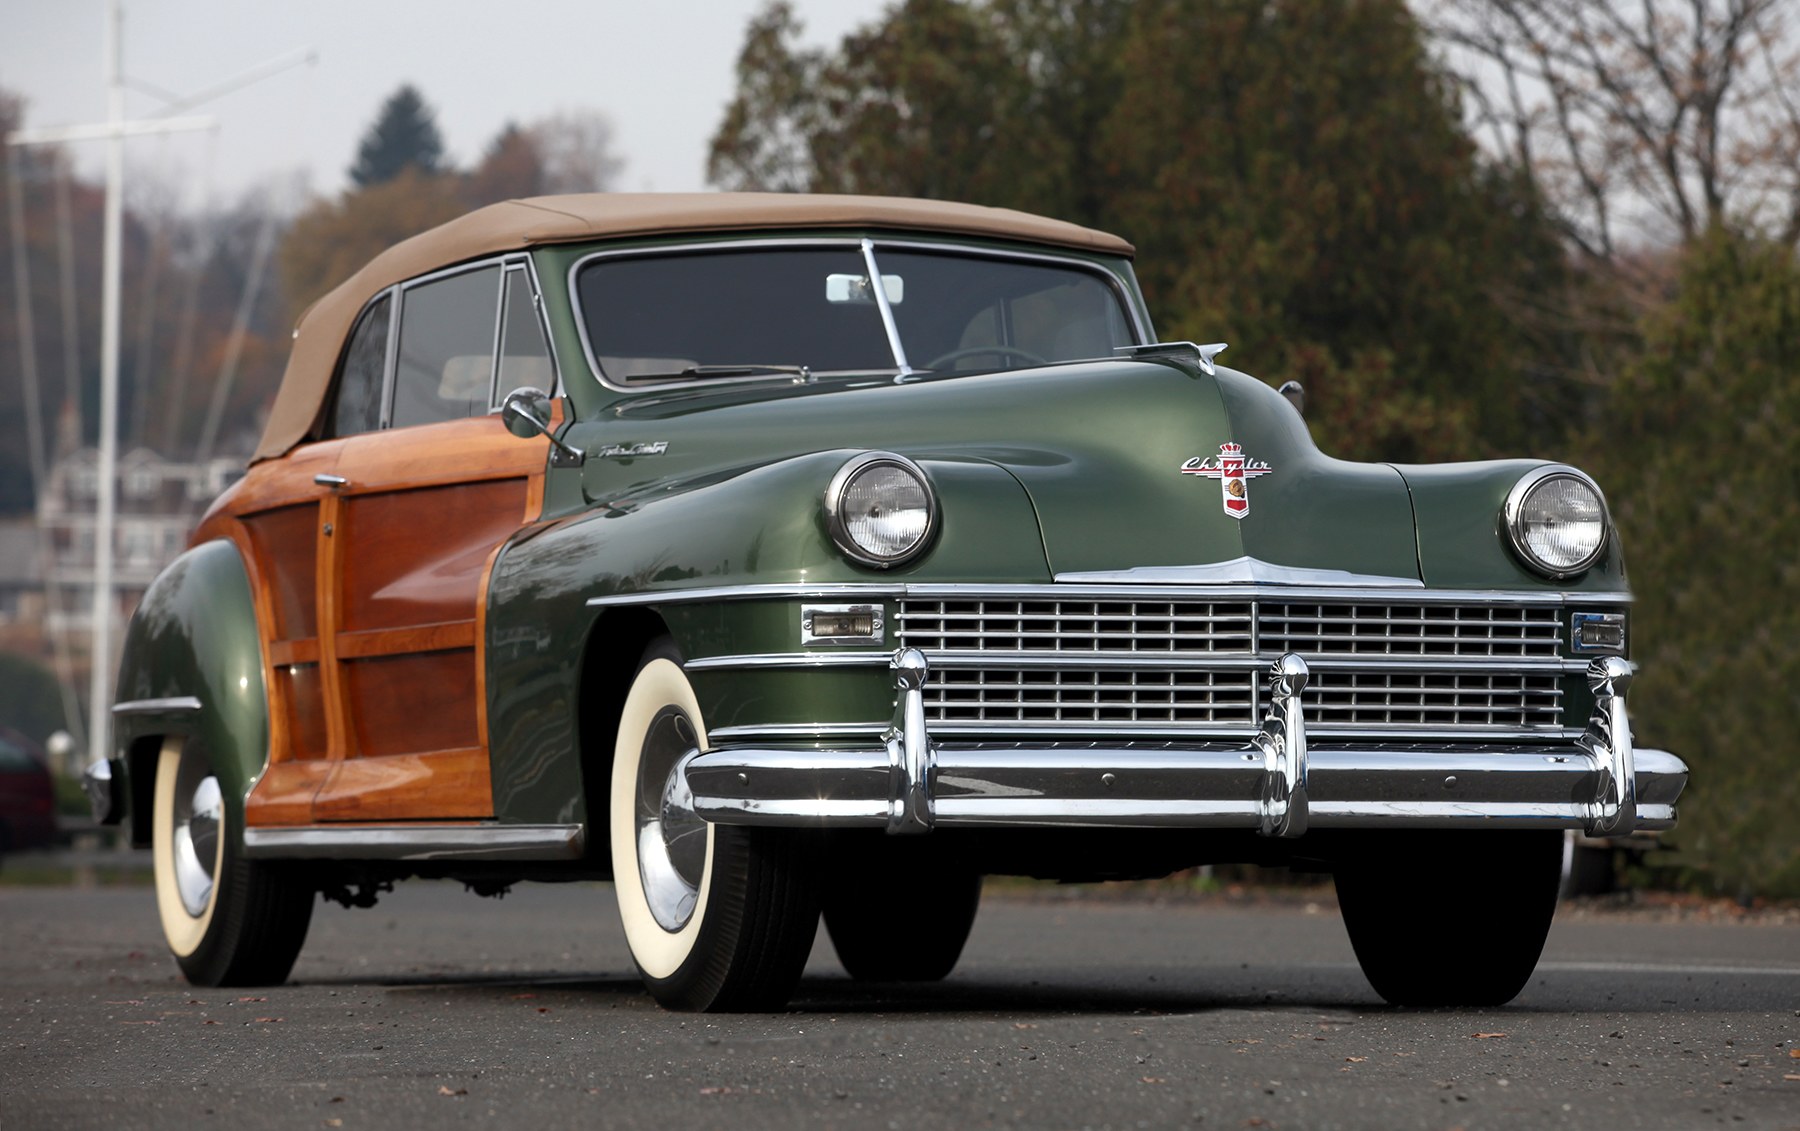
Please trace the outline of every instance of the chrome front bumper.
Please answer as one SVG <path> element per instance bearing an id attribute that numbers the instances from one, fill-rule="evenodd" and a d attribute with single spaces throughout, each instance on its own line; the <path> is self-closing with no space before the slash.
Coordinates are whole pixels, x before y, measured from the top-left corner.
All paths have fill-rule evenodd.
<path id="1" fill-rule="evenodd" d="M 905 647 L 892 660 L 897 699 L 894 723 L 880 748 L 821 750 L 783 747 L 727 746 L 689 755 L 684 771 L 696 812 L 710 822 L 740 825 L 882 827 L 895 834 L 924 833 L 940 825 L 1174 826 L 1253 829 L 1272 837 L 1298 837 L 1310 828 L 1457 827 L 1484 823 L 1523 828 L 1576 828 L 1596 837 L 1671 828 L 1688 771 L 1681 759 L 1663 750 L 1633 748 L 1624 705 L 1630 666 L 1618 658 L 1597 659 L 1588 670 L 1597 705 L 1584 735 L 1574 743 L 1508 745 L 1315 742 L 1309 748 L 1301 697 L 1309 673 L 1302 657 L 1284 654 L 1271 671 L 1272 708 L 1252 743 L 933 743 L 927 728 L 922 693 L 928 674 L 924 655 Z"/>

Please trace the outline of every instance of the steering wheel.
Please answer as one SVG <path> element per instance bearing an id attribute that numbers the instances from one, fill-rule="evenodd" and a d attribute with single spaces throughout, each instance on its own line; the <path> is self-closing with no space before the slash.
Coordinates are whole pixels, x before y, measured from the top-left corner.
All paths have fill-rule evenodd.
<path id="1" fill-rule="evenodd" d="M 1017 358 L 1028 364 L 1037 365 L 1049 364 L 1047 359 L 1023 349 L 1006 345 L 983 345 L 955 349 L 940 355 L 930 361 L 924 368 L 931 370 L 936 370 L 950 363 L 972 356 L 988 355 Z"/>

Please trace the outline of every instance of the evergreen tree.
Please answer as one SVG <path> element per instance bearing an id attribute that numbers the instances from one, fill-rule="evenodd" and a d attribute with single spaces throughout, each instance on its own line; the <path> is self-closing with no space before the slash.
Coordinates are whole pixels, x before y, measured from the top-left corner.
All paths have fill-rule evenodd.
<path id="1" fill-rule="evenodd" d="M 752 22 L 739 63 L 738 92 L 712 142 L 710 177 L 724 187 L 875 193 L 955 199 L 1040 212 L 1118 232 L 1141 247 L 1140 271 L 1163 337 L 1232 341 L 1231 361 L 1276 383 L 1295 376 L 1308 386 L 1310 424 L 1325 448 L 1346 458 L 1437 459 L 1555 449 L 1564 423 L 1532 388 L 1545 366 L 1532 352 L 1568 344 L 1523 338 L 1506 298 L 1555 290 L 1563 254 L 1535 198 L 1517 178 L 1484 166 L 1463 129 L 1451 87 L 1426 58 L 1417 26 L 1399 0 L 904 0 L 882 23 L 848 36 L 834 52 L 801 48 L 791 7 L 775 2 Z"/>
<path id="2" fill-rule="evenodd" d="M 435 123 L 435 114 L 413 85 L 405 84 L 386 100 L 373 124 L 365 134 L 359 146 L 356 161 L 349 171 L 350 179 L 361 189 L 388 182 L 410 166 L 427 175 L 441 171 L 443 156 L 442 140 Z"/>
<path id="3" fill-rule="evenodd" d="M 1640 673 L 1629 694 L 1638 743 L 1669 748 L 1689 761 L 1693 774 L 1672 840 L 1704 883 L 1725 894 L 1800 897 L 1800 781 L 1794 775 L 1800 731 L 1800 606 L 1792 599 L 1800 584 L 1794 549 L 1800 537 L 1800 356 L 1800 255 L 1782 243 L 1716 230 L 1685 250 L 1675 298 L 1649 317 L 1643 349 L 1611 389 L 1584 461 L 1602 485 L 1624 540 L 1636 599 L 1630 627 Z"/>

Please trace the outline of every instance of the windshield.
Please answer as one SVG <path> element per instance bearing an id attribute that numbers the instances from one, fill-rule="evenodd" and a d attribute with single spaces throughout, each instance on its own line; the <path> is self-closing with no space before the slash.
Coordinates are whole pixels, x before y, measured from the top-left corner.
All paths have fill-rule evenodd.
<path id="1" fill-rule="evenodd" d="M 858 246 L 749 247 L 665 254 L 604 257 L 588 261 L 577 275 L 577 291 L 594 359 L 607 379 L 617 383 L 790 374 L 896 374 L 907 371 L 976 372 L 1110 356 L 1114 347 L 1137 341 L 1118 292 L 1101 273 L 1072 264 L 920 250 L 876 249 L 880 296 Z M 884 320 L 882 298 L 894 322 L 903 356 L 896 357 Z"/>

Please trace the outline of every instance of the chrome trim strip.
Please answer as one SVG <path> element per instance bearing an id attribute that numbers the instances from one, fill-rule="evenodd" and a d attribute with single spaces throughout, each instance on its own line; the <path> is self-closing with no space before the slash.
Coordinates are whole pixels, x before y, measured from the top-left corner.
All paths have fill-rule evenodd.
<path id="1" fill-rule="evenodd" d="M 879 599 L 986 597 L 1031 599 L 1125 599 L 1140 597 L 1151 600 L 1255 598 L 1270 595 L 1270 589 L 1252 584 L 1190 585 L 1102 585 L 1063 583 L 1028 583 L 1019 585 L 848 582 L 817 584 L 758 584 L 644 591 L 588 598 L 588 606 L 642 605 L 711 600 L 847 598 Z M 1409 589 L 1393 598 L 1401 603 L 1447 603 L 1562 606 L 1630 602 L 1630 593 L 1588 593 L 1556 591 Z M 1291 601 L 1311 599 L 1352 601 L 1388 596 L 1393 590 L 1380 588 L 1284 586 L 1275 592 L 1281 599 Z"/>
<path id="2" fill-rule="evenodd" d="M 864 723 L 818 723 L 747 725 L 709 728 L 708 735 L 711 740 L 753 738 L 775 740 L 819 741 L 835 738 L 866 738 L 873 744 L 884 736 L 890 724 L 877 722 Z"/>
<path id="3" fill-rule="evenodd" d="M 473 825 L 341 826 L 257 827 L 243 830 L 245 855 L 254 858 L 320 858 L 414 860 L 468 859 L 563 860 L 580 858 L 585 842 L 584 825 L 553 825 L 477 824 Z"/>
<path id="4" fill-rule="evenodd" d="M 928 649 L 924 652 L 934 666 L 946 668 L 995 668 L 1012 669 L 1055 668 L 1077 670 L 1102 669 L 1264 671 L 1271 661 L 1248 652 L 1178 654 L 1067 652 L 966 652 L 942 653 Z M 1589 663 L 1583 660 L 1517 659 L 1466 660 L 1451 656 L 1432 658 L 1318 655 L 1306 661 L 1315 670 L 1454 673 L 1459 675 L 1506 674 L 1557 674 L 1586 672 Z"/>
<path id="5" fill-rule="evenodd" d="M 687 671 L 785 668 L 860 667 L 886 667 L 893 657 L 891 652 L 875 653 L 826 652 L 822 653 L 783 653 L 728 655 L 696 658 L 684 661 L 683 666 Z M 1586 665 L 1582 663 L 1578 670 L 1584 670 Z"/>
<path id="6" fill-rule="evenodd" d="M 1135 741 L 1174 735 L 1173 741 L 1213 738 L 1246 741 L 1255 733 L 1249 725 L 1173 726 L 1163 723 L 1035 726 L 1002 720 L 989 723 L 978 721 L 940 722 L 934 725 L 934 734 L 941 736 L 967 736 L 978 740 L 986 736 L 1004 735 L 1016 738 L 1076 741 L 1111 738 Z M 1457 743 L 1471 741 L 1575 741 L 1583 731 L 1554 725 L 1527 728 L 1470 724 L 1434 730 L 1405 726 L 1350 726 L 1313 722 L 1308 730 L 1342 740 Z"/>
<path id="7" fill-rule="evenodd" d="M 1345 601 L 1384 600 L 1391 604 L 1457 603 L 1476 605 L 1564 605 L 1603 599 L 1592 595 L 1553 590 L 1537 591 L 1456 589 L 1409 589 L 1399 594 L 1388 588 L 1284 586 L 1277 589 L 1253 584 L 1185 585 L 1104 585 L 1059 583 L 1026 585 L 913 583 L 904 586 L 899 596 L 906 598 L 969 598 L 1072 599 L 1132 599 L 1165 600 L 1190 598 L 1205 600 L 1278 598 L 1288 602 L 1312 599 Z M 1629 595 L 1622 594 L 1616 599 L 1629 601 Z"/>
<path id="8" fill-rule="evenodd" d="M 932 666 L 950 669 L 1097 669 L 1264 671 L 1270 661 L 1246 652 L 1189 654 L 1062 652 L 943 652 L 922 650 Z M 1360 657 L 1324 655 L 1307 660 L 1314 670 L 1402 672 L 1447 672 L 1458 674 L 1570 674 L 1588 671 L 1589 661 L 1574 659 L 1462 660 L 1454 658 Z M 686 670 L 884 666 L 891 660 L 891 653 L 845 652 L 793 652 L 721 655 L 685 660 Z"/>
<path id="9" fill-rule="evenodd" d="M 875 600 L 898 598 L 904 590 L 902 586 L 855 583 L 836 583 L 812 585 L 756 584 L 638 592 L 589 598 L 586 603 L 590 607 L 605 607 L 754 599 L 828 599 L 851 597 Z"/>
<path id="10" fill-rule="evenodd" d="M 1316 586 L 1391 589 L 1424 589 L 1424 582 L 1414 577 L 1357 574 L 1338 570 L 1301 568 L 1270 563 L 1247 555 L 1219 563 L 1161 567 L 1136 567 L 1122 570 L 1058 573 L 1055 578 L 1058 583 L 1201 584 L 1254 584 L 1278 586 Z"/>
<path id="11" fill-rule="evenodd" d="M 114 704 L 111 709 L 115 716 L 181 713 L 189 713 L 201 711 L 204 705 L 197 697 L 189 696 L 127 701 Z"/>

